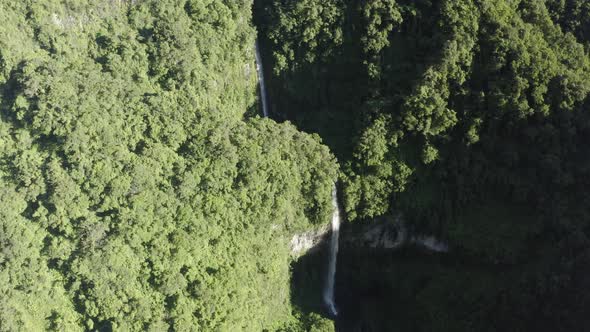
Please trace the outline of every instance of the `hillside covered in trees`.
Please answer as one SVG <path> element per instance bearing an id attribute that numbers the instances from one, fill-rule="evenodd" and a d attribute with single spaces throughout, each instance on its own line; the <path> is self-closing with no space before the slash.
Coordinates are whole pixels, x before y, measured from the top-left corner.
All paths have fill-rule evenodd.
<path id="1" fill-rule="evenodd" d="M 299 132 L 294 126 L 252 116 L 256 111 L 255 30 L 251 23 L 251 1 L 0 1 L 0 263 L 0 331 L 75 331 L 79 330 L 122 331 L 255 331 L 284 329 L 301 330 L 321 319 L 317 315 L 298 319 L 290 301 L 289 236 L 328 221 L 331 211 L 331 193 L 338 169 L 333 156 L 317 137 Z"/>
<path id="2" fill-rule="evenodd" d="M 339 266 L 340 301 L 358 321 L 342 319 L 342 331 L 581 331 L 590 329 L 590 239 L 590 40 L 590 3 L 584 0 L 308 0 L 292 1 L 256 0 L 254 15 L 262 36 L 268 67 L 272 68 L 268 82 L 273 118 L 291 120 L 305 131 L 318 133 L 338 156 L 342 171 L 343 202 L 349 222 L 372 223 L 376 217 L 401 215 L 410 229 L 435 234 L 449 244 L 450 252 L 440 257 L 421 253 L 341 252 Z"/>
<path id="3" fill-rule="evenodd" d="M 586 0 L 47 0 L 0 1 L 0 331 L 334 331 L 584 331 L 590 329 L 590 5 Z M 413 247 L 391 250 L 341 247 L 336 274 L 336 317 L 328 315 L 319 298 L 325 260 L 321 251 L 295 258 L 288 245 L 294 235 L 319 230 L 330 222 L 332 192 L 336 181 L 348 236 L 365 224 L 403 221 L 410 232 L 431 234 L 448 245 L 448 251 L 434 254 Z M 258 37 L 268 90 L 271 119 L 260 118 L 254 44 Z"/>

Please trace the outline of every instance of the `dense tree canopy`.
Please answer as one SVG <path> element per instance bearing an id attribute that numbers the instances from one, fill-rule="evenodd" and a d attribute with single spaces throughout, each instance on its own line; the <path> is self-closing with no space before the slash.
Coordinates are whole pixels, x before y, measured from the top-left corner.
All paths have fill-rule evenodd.
<path id="1" fill-rule="evenodd" d="M 333 322 L 303 307 L 310 280 L 321 280 L 315 256 L 293 259 L 287 245 L 294 234 L 319 228 L 330 220 L 332 189 L 337 178 L 348 228 L 378 220 L 404 220 L 410 230 L 434 234 L 449 244 L 450 252 L 442 256 L 412 252 L 340 251 L 337 287 L 346 287 L 346 294 L 335 297 L 341 310 L 340 327 L 358 331 L 580 331 L 588 328 L 590 271 L 590 6 L 586 0 L 112 0 L 0 1 L 0 260 L 0 331 L 77 330 L 167 331 L 333 331 Z M 273 120 L 257 117 L 255 42 L 257 32 L 262 48 Z"/>
<path id="2" fill-rule="evenodd" d="M 305 33 L 299 30 L 283 33 L 290 22 L 302 20 L 300 12 L 290 12 L 291 16 L 280 15 L 288 6 L 278 1 L 258 0 L 258 6 L 271 13 L 258 17 L 275 70 L 270 93 L 276 116 L 293 120 L 304 129 L 320 133 L 342 162 L 344 205 L 349 219 L 367 222 L 378 216 L 402 212 L 410 227 L 434 233 L 447 240 L 461 261 L 477 262 L 496 272 L 501 265 L 514 269 L 513 282 L 499 281 L 487 290 L 474 290 L 473 298 L 487 296 L 489 301 L 503 305 L 484 307 L 464 327 L 444 325 L 471 308 L 467 300 L 456 299 L 460 305 L 442 304 L 445 286 L 458 291 L 461 286 L 450 281 L 471 267 L 454 267 L 449 278 L 430 282 L 420 310 L 432 318 L 431 325 L 422 324 L 418 330 L 490 330 L 489 317 L 500 315 L 505 322 L 515 322 L 517 316 L 524 318 L 521 326 L 496 324 L 499 330 L 533 330 L 540 326 L 547 329 L 567 315 L 570 330 L 581 329 L 583 300 L 570 298 L 572 289 L 590 278 L 587 271 L 575 271 L 570 268 L 584 260 L 589 247 L 590 203 L 590 112 L 589 4 L 583 0 L 419 0 L 343 1 L 337 14 L 314 17 L 313 26 L 331 26 L 333 31 L 341 31 L 342 39 L 307 48 L 314 60 L 305 64 L 297 59 L 286 63 L 276 52 L 282 39 L 289 45 L 306 45 Z M 360 274 L 349 285 L 372 279 L 371 273 L 382 270 L 382 263 L 371 263 L 371 257 L 358 258 Z M 404 277 L 397 274 L 381 275 L 391 278 L 392 302 L 401 290 L 395 286 Z M 317 1 L 314 11 L 321 12 L 329 5 Z M 549 310 L 559 311 L 562 318 L 550 317 Z M 333 17 L 343 17 L 335 28 Z M 517 290 L 526 284 L 526 295 Z M 545 308 L 536 307 L 537 302 L 545 302 Z M 489 275 L 484 273 L 480 279 L 482 284 Z M 536 316 L 545 323 L 533 322 Z M 527 308 L 511 312 L 517 306 Z M 566 310 L 557 309 L 562 302 Z M 328 48 L 330 57 L 323 56 Z"/>
<path id="3" fill-rule="evenodd" d="M 276 82 L 289 81 L 287 88 L 274 87 L 279 111 L 289 113 L 285 95 L 299 104 L 308 104 L 300 123 L 323 132 L 305 121 L 309 118 L 328 117 L 350 117 L 356 124 L 349 132 L 357 137 L 348 142 L 342 137 L 331 138 L 334 144 L 352 144 L 352 153 L 341 153 L 348 161 L 344 170 L 346 208 L 351 219 L 375 217 L 397 208 L 423 214 L 425 209 L 437 214 L 444 213 L 436 201 L 448 200 L 455 205 L 449 213 L 490 194 L 525 203 L 531 207 L 545 205 L 559 190 L 584 195 L 582 190 L 569 190 L 571 185 L 581 189 L 588 170 L 585 146 L 581 144 L 588 136 L 587 96 L 590 88 L 590 61 L 584 46 L 588 42 L 577 29 L 583 29 L 585 1 L 488 1 L 462 0 L 458 1 L 349 1 L 339 8 L 339 17 L 345 17 L 339 29 L 346 38 L 338 43 L 329 42 L 322 48 L 316 45 L 308 50 L 331 49 L 332 58 L 310 56 L 315 60 L 303 69 L 282 64 L 282 57 L 275 55 Z M 282 31 L 305 13 L 291 12 L 291 16 L 266 15 L 259 21 L 272 20 L 264 26 L 273 53 L 280 36 L 289 44 L 307 45 L 304 30 L 286 35 Z M 297 95 L 297 82 L 310 76 L 317 78 L 314 88 L 327 91 L 318 96 Z M 429 195 L 419 188 L 433 176 L 438 177 L 436 198 L 417 209 L 411 207 Z M 344 82 L 336 81 L 343 62 L 353 71 L 369 63 L 364 76 Z M 351 101 L 346 86 L 355 84 L 357 98 L 343 110 L 335 110 L 336 98 Z M 261 6 L 273 14 L 292 7 L 277 2 L 260 0 Z M 332 14 L 312 18 L 315 25 L 333 24 Z M 317 3 L 311 11 L 324 12 L 329 5 Z M 408 198 L 410 192 L 420 194 L 415 198 Z"/>
<path id="4" fill-rule="evenodd" d="M 308 323 L 293 317 L 289 291 L 290 235 L 329 221 L 331 192 L 337 169 L 334 158 L 317 136 L 300 133 L 295 127 L 245 115 L 255 101 L 254 29 L 251 24 L 251 1 L 165 1 L 0 1 L 0 176 L 0 331 L 68 330 L 237 331 L 275 330 L 287 326 L 327 324 L 316 316 Z"/>

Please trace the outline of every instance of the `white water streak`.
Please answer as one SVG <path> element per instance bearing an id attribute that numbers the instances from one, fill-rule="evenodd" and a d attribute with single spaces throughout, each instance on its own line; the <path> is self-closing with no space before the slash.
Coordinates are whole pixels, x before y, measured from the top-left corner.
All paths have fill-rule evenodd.
<path id="1" fill-rule="evenodd" d="M 330 254 L 326 284 L 323 295 L 325 304 L 327 305 L 332 315 L 336 316 L 338 313 L 334 300 L 334 290 L 338 249 L 340 222 L 341 224 L 340 212 L 337 197 L 336 187 L 333 188 L 332 198 L 333 212 L 331 224 Z M 260 96 L 263 116 L 268 117 L 267 95 L 264 77 L 263 67 L 261 57 L 258 40 L 258 38 L 255 43 L 255 50 L 256 66 L 260 89 Z"/>
<path id="2" fill-rule="evenodd" d="M 255 52 L 256 66 L 259 83 L 260 91 L 260 96 L 262 108 L 262 112 L 264 117 L 268 117 L 267 95 L 264 76 L 263 66 L 260 52 L 258 39 L 256 39 L 255 46 Z"/>
<path id="3" fill-rule="evenodd" d="M 336 271 L 336 267 L 338 250 L 339 232 L 341 220 L 340 215 L 340 210 L 338 204 L 336 187 L 334 189 L 332 195 L 333 214 L 331 223 L 332 229 L 330 243 L 330 252 L 328 270 L 326 285 L 323 296 L 325 304 L 327 305 L 332 315 L 336 316 L 338 313 L 334 300 L 334 288 Z"/>

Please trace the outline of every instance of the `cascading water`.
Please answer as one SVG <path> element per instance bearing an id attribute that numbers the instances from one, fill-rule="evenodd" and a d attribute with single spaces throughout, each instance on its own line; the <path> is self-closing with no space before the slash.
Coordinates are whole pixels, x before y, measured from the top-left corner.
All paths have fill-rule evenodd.
<path id="1" fill-rule="evenodd" d="M 256 39 L 255 46 L 255 50 L 256 68 L 259 82 L 262 111 L 264 117 L 268 117 L 268 113 L 267 98 L 262 61 L 259 46 L 258 39 Z"/>
<path id="2" fill-rule="evenodd" d="M 334 300 L 334 289 L 336 270 L 339 236 L 339 232 L 341 220 L 340 215 L 340 210 L 338 204 L 336 188 L 333 188 L 332 199 L 333 211 L 331 223 L 331 233 L 329 259 L 328 271 L 326 285 L 323 296 L 325 304 L 326 304 L 332 315 L 336 316 L 338 313 Z"/>
<path id="3" fill-rule="evenodd" d="M 338 204 L 336 187 L 333 188 L 332 199 L 333 211 L 331 223 L 331 235 L 330 244 L 329 261 L 326 285 L 323 293 L 324 301 L 332 315 L 336 316 L 338 313 L 334 300 L 334 289 L 336 270 L 339 236 L 340 223 L 341 223 L 339 206 Z M 263 68 L 258 40 L 256 40 L 255 47 L 256 68 L 259 82 L 262 111 L 264 117 L 268 117 L 267 95 L 265 85 Z"/>

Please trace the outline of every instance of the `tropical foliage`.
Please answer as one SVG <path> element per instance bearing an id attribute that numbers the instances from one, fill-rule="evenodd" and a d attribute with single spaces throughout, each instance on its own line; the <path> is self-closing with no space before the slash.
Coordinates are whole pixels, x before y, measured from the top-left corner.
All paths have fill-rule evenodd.
<path id="1" fill-rule="evenodd" d="M 560 311 L 561 321 L 572 322 L 565 330 L 583 330 L 582 304 L 588 298 L 573 300 L 567 293 L 590 278 L 587 272 L 569 269 L 585 258 L 589 249 L 590 211 L 590 147 L 590 107 L 589 4 L 582 0 L 419 0 L 344 0 L 337 13 L 315 17 L 294 10 L 284 14 L 289 6 L 279 1 L 259 0 L 265 10 L 259 19 L 275 70 L 270 93 L 276 116 L 294 120 L 302 129 L 319 133 L 342 161 L 344 205 L 349 219 L 367 223 L 378 216 L 402 213 L 411 228 L 433 233 L 449 242 L 459 260 L 489 266 L 489 271 L 499 271 L 498 264 L 518 271 L 512 277 L 520 286 L 534 279 L 538 286 L 528 286 L 526 295 L 514 290 L 509 282 L 494 285 L 485 297 L 504 306 L 479 308 L 462 330 L 490 330 L 489 317 L 513 323 L 517 314 L 504 308 L 521 306 L 522 326 L 495 324 L 499 330 L 538 330 L 538 326 L 554 326 L 560 319 L 549 315 L 547 310 L 556 310 L 560 301 L 570 306 Z M 461 305 L 419 306 L 435 325 L 422 325 L 419 330 L 461 330 L 445 324 L 454 319 L 436 321 L 441 317 L 456 317 L 474 308 L 464 299 L 455 300 Z M 399 274 L 381 275 L 382 264 L 369 254 L 357 260 L 362 267 L 345 267 L 361 272 L 346 284 L 351 287 L 373 279 L 372 272 L 391 280 L 392 295 L 402 291 L 397 286 Z M 308 41 L 304 30 L 289 30 L 290 34 L 283 33 L 292 22 L 305 20 L 316 20 L 305 26 L 327 26 L 344 37 L 316 45 Z M 460 264 L 448 279 L 433 281 L 424 302 L 441 303 L 446 295 L 440 291 L 446 287 L 460 292 L 461 285 L 449 282 L 471 268 Z M 282 45 L 298 45 L 315 55 L 285 63 L 278 52 Z M 314 1 L 312 12 L 327 12 L 332 4 Z M 395 294 L 380 308 L 392 308 Z M 335 26 L 333 17 L 339 17 L 340 26 Z M 414 287 L 425 287 L 417 278 Z M 545 308 L 535 307 L 543 301 Z M 391 317 L 391 311 L 381 317 Z"/>
<path id="2" fill-rule="evenodd" d="M 301 133 L 295 127 L 247 115 L 247 110 L 255 106 L 254 29 L 251 25 L 251 1 L 169 1 L 0 1 L 0 207 L 0 331 L 60 330 L 247 331 L 274 330 L 293 322 L 289 283 L 289 236 L 327 221 L 331 212 L 331 192 L 337 169 L 334 158 L 318 137 Z"/>

